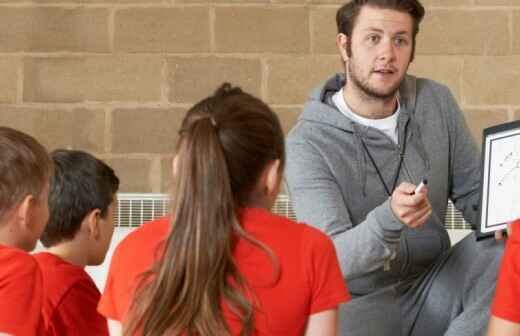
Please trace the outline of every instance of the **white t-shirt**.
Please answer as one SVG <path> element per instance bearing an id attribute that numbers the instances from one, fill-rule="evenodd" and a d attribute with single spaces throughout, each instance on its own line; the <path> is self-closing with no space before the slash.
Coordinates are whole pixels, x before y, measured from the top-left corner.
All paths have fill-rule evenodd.
<path id="1" fill-rule="evenodd" d="M 350 108 L 345 102 L 343 92 L 343 87 L 333 95 L 332 99 L 337 108 L 347 117 L 352 120 L 357 122 L 365 126 L 369 126 L 377 129 L 388 135 L 397 145 L 398 141 L 398 135 L 397 124 L 398 118 L 400 111 L 400 104 L 398 99 L 397 102 L 397 109 L 395 113 L 388 117 L 381 119 L 371 119 L 365 118 L 353 112 Z"/>

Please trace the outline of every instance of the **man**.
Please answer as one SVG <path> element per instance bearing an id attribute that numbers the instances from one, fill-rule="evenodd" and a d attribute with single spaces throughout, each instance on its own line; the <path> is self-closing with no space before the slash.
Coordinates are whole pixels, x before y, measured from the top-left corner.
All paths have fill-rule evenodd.
<path id="1" fill-rule="evenodd" d="M 452 248 L 443 221 L 449 198 L 471 224 L 476 222 L 479 196 L 480 159 L 461 112 L 448 89 L 430 80 L 417 78 L 405 74 L 414 56 L 416 36 L 425 11 L 418 0 L 352 0 L 337 11 L 338 32 L 337 43 L 346 73 L 336 75 L 315 91 L 287 140 L 288 158 L 286 176 L 298 219 L 316 226 L 329 234 L 334 241 L 344 276 L 354 299 L 342 309 L 342 333 L 350 335 L 481 335 L 485 330 L 502 247 L 493 240 L 477 242 L 473 234 Z M 428 187 L 416 192 L 415 187 L 424 178 L 428 179 Z"/>

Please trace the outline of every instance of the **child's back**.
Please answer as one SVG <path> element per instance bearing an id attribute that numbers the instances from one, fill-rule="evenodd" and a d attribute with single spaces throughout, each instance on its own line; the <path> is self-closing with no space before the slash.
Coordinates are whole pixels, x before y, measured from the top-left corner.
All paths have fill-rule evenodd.
<path id="1" fill-rule="evenodd" d="M 263 209 L 255 208 L 246 208 L 241 210 L 241 225 L 251 237 L 269 247 L 277 258 L 281 272 L 277 276 L 277 268 L 267 253 L 245 240 L 239 241 L 233 254 L 239 270 L 252 289 L 253 301 L 258 303 L 258 310 L 255 316 L 255 335 L 302 335 L 309 315 L 336 307 L 338 303 L 348 301 L 349 296 L 345 289 L 344 282 L 336 262 L 336 254 L 331 241 L 326 235 L 307 225 L 294 222 L 284 217 L 277 216 Z M 101 313 L 111 319 L 125 323 L 130 305 L 143 274 L 158 260 L 169 232 L 170 223 L 167 217 L 146 224 L 131 233 L 118 246 L 113 256 L 106 287 L 99 308 Z M 223 304 L 224 314 L 233 335 L 238 335 L 242 327 L 241 321 Z"/>
<path id="2" fill-rule="evenodd" d="M 82 267 L 68 262 L 53 254 L 46 252 L 42 252 L 34 255 L 42 272 L 44 300 L 42 310 L 43 320 L 46 326 L 46 335 L 67 335 L 73 330 L 78 331 L 77 335 L 107 335 L 106 319 L 97 313 L 96 308 L 100 298 L 100 292 L 91 278 Z"/>
<path id="3" fill-rule="evenodd" d="M 36 262 L 32 256 L 25 251 L 12 247 L 0 245 L 0 332 L 5 332 L 14 335 L 36 335 L 37 331 L 40 327 L 42 299 L 43 294 L 41 273 Z"/>

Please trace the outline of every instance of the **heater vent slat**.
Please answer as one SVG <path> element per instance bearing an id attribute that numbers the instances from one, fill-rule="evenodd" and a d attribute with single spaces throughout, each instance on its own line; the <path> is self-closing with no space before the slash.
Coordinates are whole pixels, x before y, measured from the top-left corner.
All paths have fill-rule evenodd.
<path id="1" fill-rule="evenodd" d="M 138 227 L 143 223 L 163 216 L 167 214 L 169 210 L 169 199 L 167 194 L 148 194 L 118 193 L 118 211 L 115 212 L 115 222 L 117 227 Z M 445 227 L 448 229 L 470 229 L 471 227 L 464 220 L 461 214 L 449 201 L 445 217 Z M 288 195 L 280 193 L 272 209 L 274 213 L 296 220 L 295 213 Z"/>

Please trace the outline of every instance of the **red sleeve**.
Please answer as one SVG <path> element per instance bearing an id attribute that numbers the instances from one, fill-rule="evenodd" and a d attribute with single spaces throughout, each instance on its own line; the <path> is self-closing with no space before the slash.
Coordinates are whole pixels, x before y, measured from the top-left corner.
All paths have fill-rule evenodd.
<path id="1" fill-rule="evenodd" d="M 114 252 L 112 257 L 108 274 L 106 281 L 104 290 L 98 305 L 97 309 L 99 313 L 109 319 L 117 321 L 121 321 L 122 318 L 121 313 L 117 308 L 116 299 L 117 292 L 116 291 L 118 287 L 115 283 L 118 275 L 118 265 L 119 245 Z"/>
<path id="2" fill-rule="evenodd" d="M 94 283 L 90 279 L 78 281 L 70 288 L 60 302 L 52 316 L 49 324 L 50 334 L 59 335 L 92 335 L 109 336 L 108 327 L 106 318 L 99 314 L 96 309 L 100 296 L 100 294 Z"/>
<path id="3" fill-rule="evenodd" d="M 334 246 L 330 238 L 320 231 L 309 227 L 308 232 L 310 240 L 307 247 L 308 254 L 307 255 L 307 264 L 309 268 L 308 272 L 311 283 L 310 285 L 312 292 L 312 301 L 310 305 L 310 314 L 314 314 L 326 310 L 333 309 L 340 304 L 350 301 L 350 297 L 340 270 L 339 264 Z"/>
<path id="4" fill-rule="evenodd" d="M 501 266 L 494 300 L 492 308 L 492 314 L 497 317 L 516 323 L 520 323 L 520 306 L 518 302 L 520 299 L 520 241 L 509 238 L 507 242 L 505 251 Z M 520 226 L 513 227 L 513 232 L 520 230 Z M 517 234 L 513 233 L 513 237 Z"/>
<path id="5" fill-rule="evenodd" d="M 0 258 L 0 332 L 16 335 L 35 335 L 42 331 L 43 325 L 41 312 L 42 306 L 43 292 L 41 271 L 33 257 L 23 252 L 14 252 Z"/>

